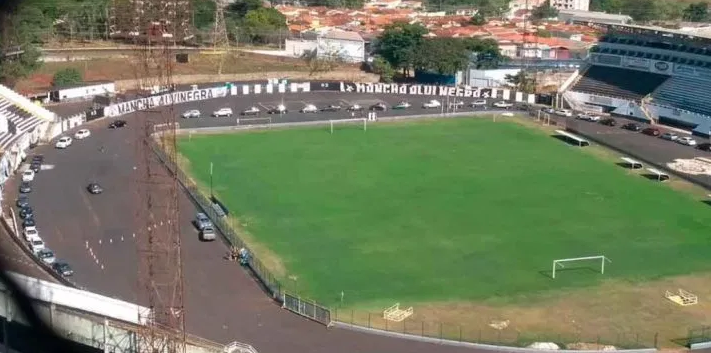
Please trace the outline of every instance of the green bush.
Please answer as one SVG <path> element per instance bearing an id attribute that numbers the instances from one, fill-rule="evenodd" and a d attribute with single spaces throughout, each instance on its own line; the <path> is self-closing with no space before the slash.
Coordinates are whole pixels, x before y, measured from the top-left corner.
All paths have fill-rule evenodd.
<path id="1" fill-rule="evenodd" d="M 53 77 L 53 86 L 67 86 L 77 84 L 83 82 L 82 73 L 78 70 L 74 68 L 68 68 L 57 71 Z"/>

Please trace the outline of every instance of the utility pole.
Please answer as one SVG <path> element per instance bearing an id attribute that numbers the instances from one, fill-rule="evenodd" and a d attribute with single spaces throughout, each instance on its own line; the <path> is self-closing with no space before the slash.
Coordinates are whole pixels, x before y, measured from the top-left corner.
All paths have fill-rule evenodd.
<path id="1" fill-rule="evenodd" d="M 216 6 L 214 25 L 212 36 L 213 53 L 218 56 L 218 75 L 222 75 L 224 60 L 224 56 L 228 54 L 229 50 L 229 39 L 225 21 L 224 18 L 224 11 L 225 3 L 221 0 L 215 0 Z"/>

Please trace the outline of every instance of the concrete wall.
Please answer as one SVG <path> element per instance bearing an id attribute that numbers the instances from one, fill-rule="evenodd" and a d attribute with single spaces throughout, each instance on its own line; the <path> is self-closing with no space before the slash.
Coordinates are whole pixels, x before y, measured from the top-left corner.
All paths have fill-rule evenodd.
<path id="1" fill-rule="evenodd" d="M 297 40 L 287 39 L 285 42 L 285 51 L 291 55 L 295 57 L 300 57 L 304 52 L 314 50 L 318 47 L 316 41 L 304 40 Z"/>

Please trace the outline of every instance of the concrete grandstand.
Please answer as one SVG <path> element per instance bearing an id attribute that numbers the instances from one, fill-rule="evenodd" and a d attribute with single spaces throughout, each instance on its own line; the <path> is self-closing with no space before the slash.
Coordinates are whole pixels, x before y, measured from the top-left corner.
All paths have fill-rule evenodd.
<path id="1" fill-rule="evenodd" d="M 594 110 L 687 129 L 698 135 L 709 136 L 711 129 L 711 97 L 702 90 L 711 84 L 711 38 L 676 31 L 628 25 L 609 25 L 604 27 L 606 34 L 601 37 L 598 44 L 590 49 L 588 64 L 566 82 L 560 89 L 566 102 L 572 107 L 582 110 Z"/>

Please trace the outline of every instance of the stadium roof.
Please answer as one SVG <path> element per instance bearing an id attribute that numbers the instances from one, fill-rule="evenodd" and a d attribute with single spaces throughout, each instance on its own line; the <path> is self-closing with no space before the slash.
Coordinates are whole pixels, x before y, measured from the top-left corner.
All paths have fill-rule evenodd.
<path id="1" fill-rule="evenodd" d="M 698 39 L 711 40 L 711 29 L 707 28 L 703 28 L 684 30 L 677 30 L 653 26 L 628 25 L 610 24 L 598 24 L 596 26 L 605 27 L 609 30 L 618 31 L 624 31 L 642 34 L 653 35 L 661 35 L 666 37 L 680 39 L 684 38 L 689 39 Z"/>

